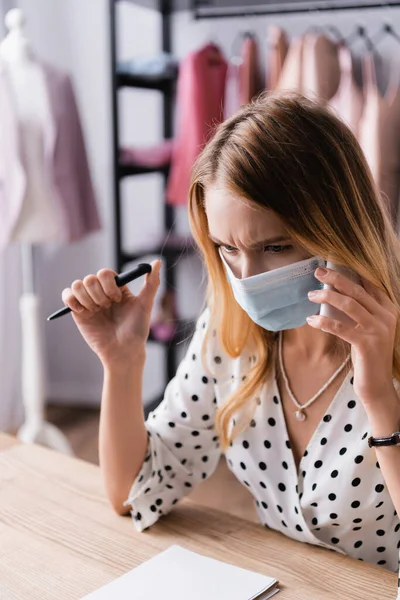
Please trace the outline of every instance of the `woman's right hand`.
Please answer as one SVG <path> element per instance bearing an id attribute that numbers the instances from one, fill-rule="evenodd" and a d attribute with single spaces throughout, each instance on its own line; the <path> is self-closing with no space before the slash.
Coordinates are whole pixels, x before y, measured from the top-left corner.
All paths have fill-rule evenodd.
<path id="1" fill-rule="evenodd" d="M 63 302 L 71 308 L 73 318 L 81 334 L 91 349 L 97 354 L 104 366 L 122 368 L 130 366 L 137 356 L 143 356 L 150 328 L 150 318 L 155 296 L 160 282 L 159 274 L 161 266 L 161 261 L 157 260 L 152 263 L 152 271 L 147 275 L 141 290 L 137 296 L 133 295 L 126 285 L 119 288 L 114 280 L 117 273 L 109 269 L 102 269 L 95 275 L 88 275 L 82 280 L 75 280 L 70 287 L 63 290 L 62 295 Z"/>

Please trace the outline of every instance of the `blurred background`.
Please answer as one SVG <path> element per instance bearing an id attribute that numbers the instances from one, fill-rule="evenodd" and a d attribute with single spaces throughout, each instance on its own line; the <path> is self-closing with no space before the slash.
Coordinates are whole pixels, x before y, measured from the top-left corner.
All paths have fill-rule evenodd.
<path id="1" fill-rule="evenodd" d="M 157 405 L 187 346 L 204 301 L 205 281 L 202 263 L 193 246 L 187 220 L 187 194 L 191 165 L 216 125 L 263 90 L 296 89 L 333 108 L 353 130 L 360 141 L 397 232 L 400 178 L 400 3 L 347 0 L 317 1 L 205 0 L 0 0 L 0 204 L 2 213 L 0 315 L 0 429 L 98 463 L 97 439 L 103 368 L 81 338 L 70 316 L 49 323 L 45 317 L 62 306 L 61 291 L 74 281 L 107 266 L 119 272 L 162 255 L 162 283 L 153 313 L 144 384 L 145 413 Z M 232 510 L 243 514 L 246 490 L 239 490 Z M 215 498 L 226 485 L 228 474 L 220 470 L 218 484 L 214 483 Z M 57 427 L 44 435 L 44 420 Z M 139 290 L 140 280 L 130 287 Z"/>

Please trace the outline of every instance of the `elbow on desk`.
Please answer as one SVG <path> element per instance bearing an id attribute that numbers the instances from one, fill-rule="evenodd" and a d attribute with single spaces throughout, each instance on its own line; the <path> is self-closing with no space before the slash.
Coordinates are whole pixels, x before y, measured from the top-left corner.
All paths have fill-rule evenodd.
<path id="1" fill-rule="evenodd" d="M 119 506 L 113 507 L 116 513 L 120 516 L 126 516 L 130 515 L 131 509 L 130 507 L 126 507 L 126 506 L 121 505 Z"/>
<path id="2" fill-rule="evenodd" d="M 112 508 L 118 515 L 123 516 L 130 514 L 131 508 L 128 506 L 124 506 L 123 503 L 124 502 L 119 499 L 113 498 L 109 498 L 109 502 L 110 502 Z"/>
<path id="3" fill-rule="evenodd" d="M 124 506 L 124 503 L 128 496 L 129 491 L 131 487 L 128 487 L 126 493 L 121 493 L 121 489 L 107 489 L 107 485 L 105 490 L 108 500 L 112 508 L 118 515 L 122 516 L 130 514 L 131 508 L 130 506 Z"/>
<path id="4" fill-rule="evenodd" d="M 131 510 L 131 505 L 124 506 L 124 503 L 127 499 L 130 493 L 135 476 L 128 473 L 127 477 L 125 474 L 117 476 L 114 474 L 110 477 L 105 477 L 103 473 L 103 481 L 105 494 L 112 508 L 117 514 L 122 516 L 130 514 Z"/>

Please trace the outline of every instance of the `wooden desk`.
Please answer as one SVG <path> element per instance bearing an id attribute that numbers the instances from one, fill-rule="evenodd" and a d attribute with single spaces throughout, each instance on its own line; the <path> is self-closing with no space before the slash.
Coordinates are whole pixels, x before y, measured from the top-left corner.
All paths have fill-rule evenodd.
<path id="1" fill-rule="evenodd" d="M 0 451 L 5 450 L 11 447 L 20 443 L 17 438 L 7 434 L 0 432 Z"/>
<path id="2" fill-rule="evenodd" d="M 174 543 L 221 560 L 278 578 L 281 590 L 275 598 L 283 600 L 389 600 L 396 597 L 397 577 L 394 573 L 324 549 L 297 542 L 245 520 L 200 507 L 187 499 L 181 501 L 171 513 L 145 532 L 137 533 L 129 517 L 117 516 L 109 506 L 103 491 L 100 469 L 93 465 L 55 453 L 39 446 L 14 444 L 0 435 L 0 522 L 0 600 L 76 600 L 141 563 Z"/>

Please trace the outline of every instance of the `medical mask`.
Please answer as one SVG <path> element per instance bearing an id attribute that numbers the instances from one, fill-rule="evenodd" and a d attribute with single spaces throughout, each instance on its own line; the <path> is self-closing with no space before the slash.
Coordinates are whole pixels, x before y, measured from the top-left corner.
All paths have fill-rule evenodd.
<path id="1" fill-rule="evenodd" d="M 324 267 L 326 263 L 321 257 L 313 257 L 279 268 L 242 279 L 236 278 L 224 258 L 220 248 L 220 255 L 224 265 L 228 280 L 231 285 L 235 299 L 241 307 L 253 321 L 265 329 L 271 331 L 277 331 L 296 328 L 305 325 L 307 317 L 318 313 L 321 305 L 311 302 L 308 298 L 308 292 L 315 289 L 319 289 L 323 286 L 313 275 L 318 266 Z"/>

